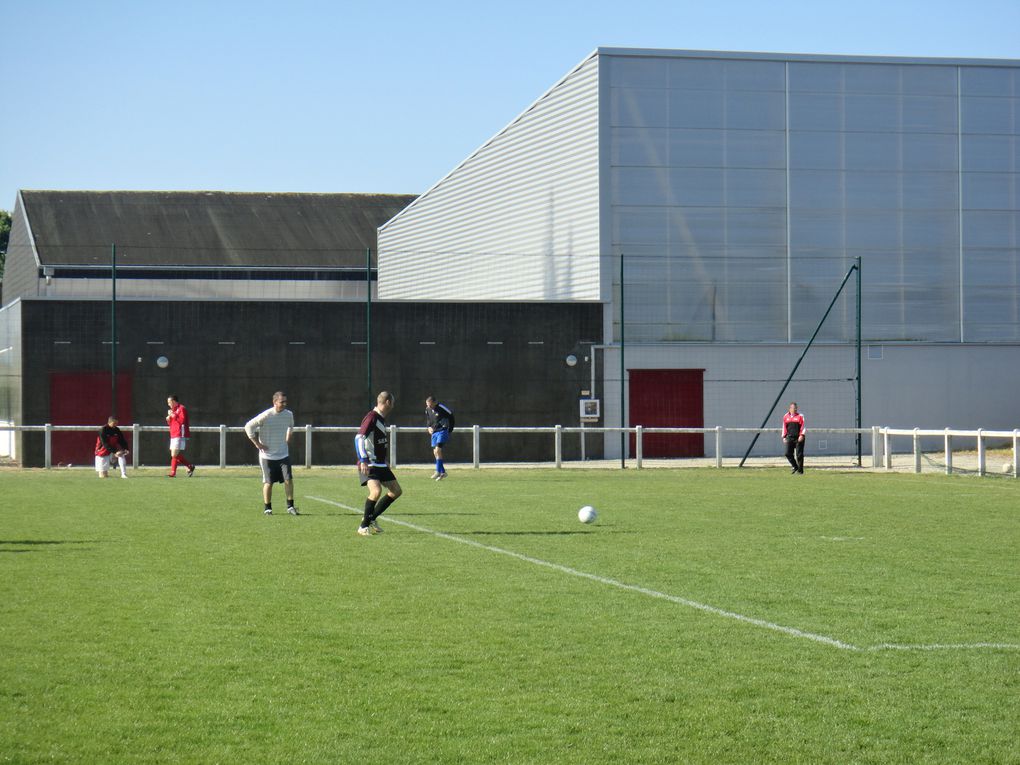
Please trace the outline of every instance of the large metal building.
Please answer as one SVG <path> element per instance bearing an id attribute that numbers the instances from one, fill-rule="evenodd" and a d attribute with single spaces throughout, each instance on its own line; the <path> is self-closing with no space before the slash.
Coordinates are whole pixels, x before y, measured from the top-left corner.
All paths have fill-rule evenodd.
<path id="1" fill-rule="evenodd" d="M 601 345 L 592 349 L 606 424 L 620 423 L 620 346 L 626 346 L 624 420 L 630 424 L 749 425 L 762 417 L 851 264 L 862 262 L 863 423 L 894 426 L 1014 428 L 1020 421 L 1020 401 L 1014 392 L 1020 355 L 1020 61 L 886 58 L 599 48 L 489 141 L 379 230 L 379 296 L 392 300 L 570 301 L 604 306 Z M 790 388 L 817 425 L 853 425 L 855 313 L 851 283 Z M 815 448 L 844 451 L 849 444 L 837 439 Z M 607 457 L 619 441 L 609 437 Z"/>

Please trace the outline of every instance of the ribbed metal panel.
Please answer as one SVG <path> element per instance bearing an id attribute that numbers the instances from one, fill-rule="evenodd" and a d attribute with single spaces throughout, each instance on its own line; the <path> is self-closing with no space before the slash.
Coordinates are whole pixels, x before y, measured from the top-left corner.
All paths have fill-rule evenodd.
<path id="1" fill-rule="evenodd" d="M 598 59 L 593 55 L 571 72 L 525 112 L 379 231 L 379 293 L 383 299 L 424 300 L 599 300 Z"/>

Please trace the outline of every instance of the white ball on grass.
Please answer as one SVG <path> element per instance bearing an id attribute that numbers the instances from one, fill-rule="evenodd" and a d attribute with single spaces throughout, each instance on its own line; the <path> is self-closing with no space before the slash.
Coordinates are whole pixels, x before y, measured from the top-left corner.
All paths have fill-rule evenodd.
<path id="1" fill-rule="evenodd" d="M 587 524 L 591 524 L 595 522 L 598 516 L 597 511 L 591 506 L 583 506 L 578 512 L 578 518 L 580 522 Z"/>

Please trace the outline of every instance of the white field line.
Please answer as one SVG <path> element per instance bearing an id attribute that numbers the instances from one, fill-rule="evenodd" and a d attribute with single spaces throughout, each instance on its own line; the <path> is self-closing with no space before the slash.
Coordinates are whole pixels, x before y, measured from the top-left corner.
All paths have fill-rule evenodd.
<path id="1" fill-rule="evenodd" d="M 857 651 L 858 647 L 830 637 L 809 632 L 740 614 L 673 595 L 589 573 L 519 553 L 450 534 L 437 531 L 388 516 L 387 522 L 406 527 L 439 538 L 459 543 L 517 559 L 525 562 L 628 591 L 635 592 L 752 625 L 845 650 Z M 335 501 L 313 496 L 307 498 L 348 510 L 361 515 L 362 511 Z"/>
<path id="2" fill-rule="evenodd" d="M 489 545 L 408 522 L 388 515 L 386 522 L 399 525 L 429 535 L 509 557 L 532 564 L 628 591 L 634 592 L 751 625 L 848 651 L 880 651 L 889 650 L 912 651 L 931 651 L 975 649 L 1020 650 L 1020 644 L 986 642 L 966 644 L 900 644 L 884 643 L 863 648 L 831 637 L 809 632 L 741 614 L 670 594 L 586 572 L 505 549 Z M 336 501 L 310 495 L 306 498 L 344 509 L 359 515 L 364 511 Z"/>

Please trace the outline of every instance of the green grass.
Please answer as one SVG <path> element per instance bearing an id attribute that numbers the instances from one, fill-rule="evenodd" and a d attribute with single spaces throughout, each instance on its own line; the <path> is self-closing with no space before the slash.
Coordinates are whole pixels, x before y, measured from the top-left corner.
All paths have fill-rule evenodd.
<path id="1" fill-rule="evenodd" d="M 1020 649 L 869 650 L 878 645 L 1020 644 L 1020 486 L 1011 479 L 820 473 L 793 478 L 782 471 L 650 471 L 458 470 L 438 485 L 420 471 L 399 471 L 406 494 L 383 519 L 385 535 L 360 539 L 352 512 L 307 498 L 313 495 L 360 508 L 363 494 L 351 472 L 299 471 L 295 479 L 302 518 L 284 516 L 262 517 L 256 471 L 201 469 L 193 479 L 169 481 L 156 471 L 139 471 L 130 481 L 100 480 L 87 471 L 2 471 L 0 478 L 0 762 L 674 763 L 1020 762 Z M 858 650 L 842 649 L 400 526 L 397 520 L 581 571 L 841 641 Z M 575 510 L 591 502 L 602 514 L 594 527 L 578 524 Z"/>

